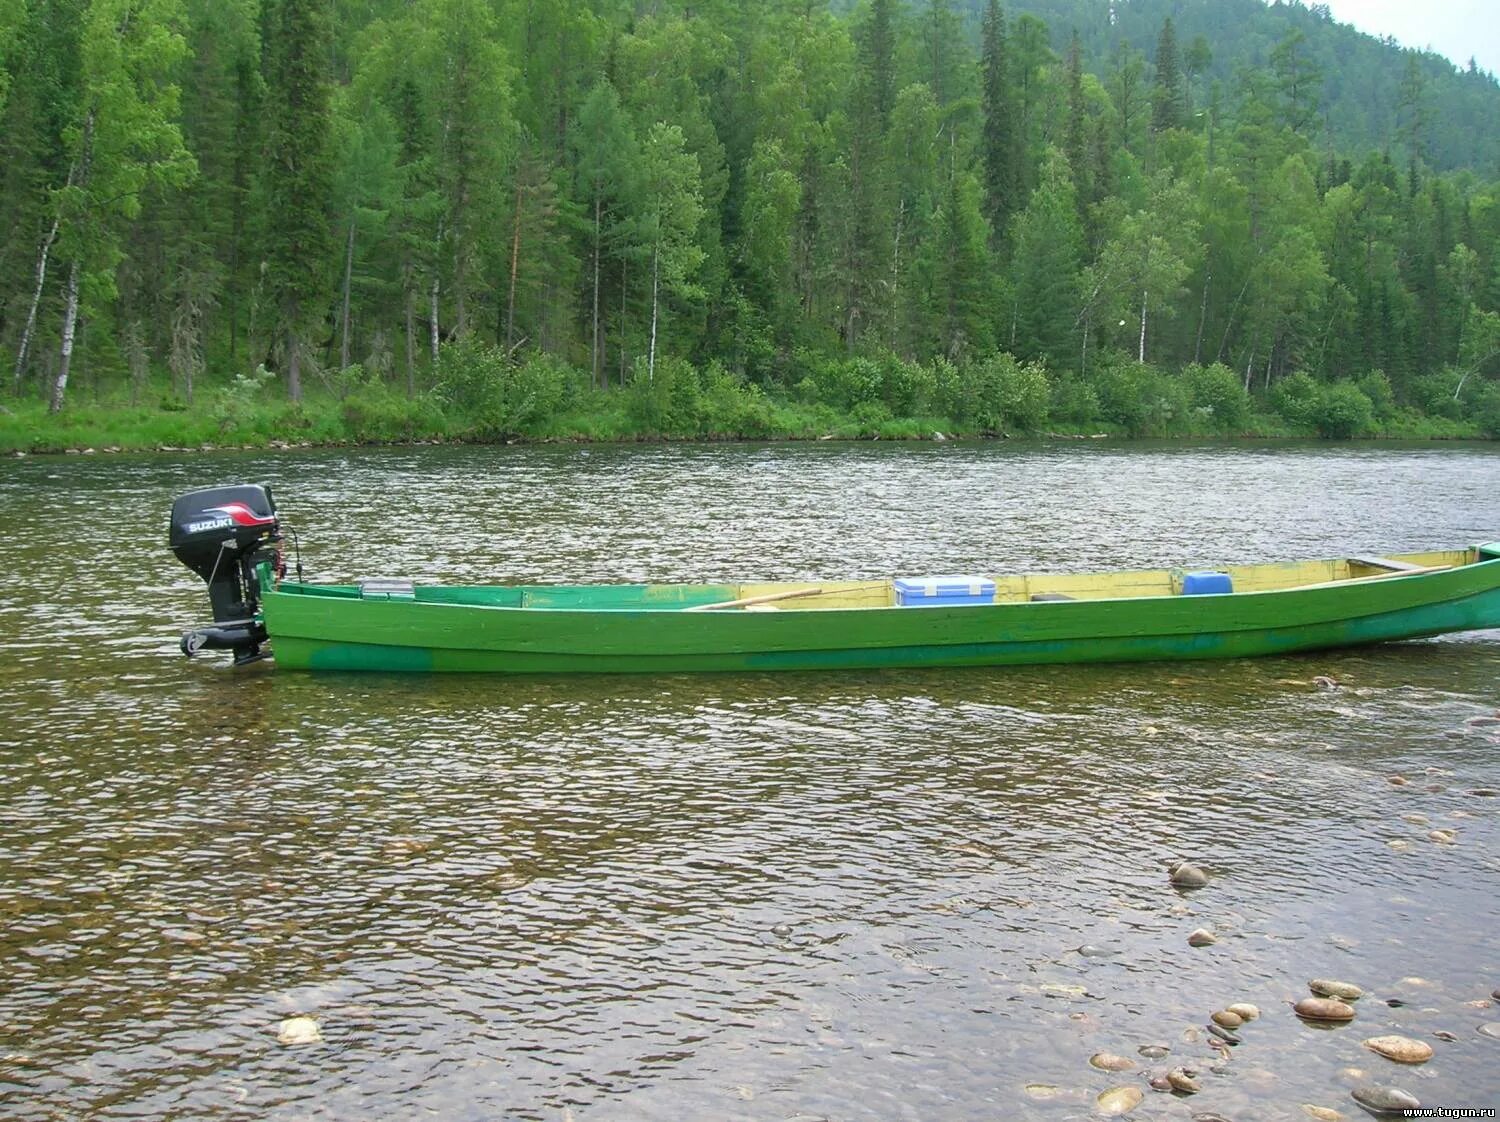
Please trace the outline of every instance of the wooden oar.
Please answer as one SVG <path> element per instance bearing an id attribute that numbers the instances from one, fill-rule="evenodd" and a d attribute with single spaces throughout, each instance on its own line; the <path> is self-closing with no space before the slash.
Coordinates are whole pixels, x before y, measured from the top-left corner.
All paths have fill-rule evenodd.
<path id="1" fill-rule="evenodd" d="M 822 588 L 812 588 L 767 594 L 726 601 L 694 606 L 682 609 L 689 612 L 706 611 L 743 607 L 823 594 Z"/>
<path id="2" fill-rule="evenodd" d="M 1437 565 L 1397 571 L 1384 572 L 1366 576 L 1321 582 L 1293 587 L 1297 590 L 1304 590 L 1331 587 L 1340 587 L 1349 584 L 1376 581 L 1437 572 L 1452 569 L 1454 565 Z"/>

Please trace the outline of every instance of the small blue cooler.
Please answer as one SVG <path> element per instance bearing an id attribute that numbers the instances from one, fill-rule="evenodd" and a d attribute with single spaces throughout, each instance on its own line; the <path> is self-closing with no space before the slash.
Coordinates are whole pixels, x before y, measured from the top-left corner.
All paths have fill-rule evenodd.
<path id="1" fill-rule="evenodd" d="M 1227 573 L 1214 571 L 1188 572 L 1183 576 L 1182 595 L 1224 594 L 1233 592 L 1231 576 Z"/>
<path id="2" fill-rule="evenodd" d="M 902 578 L 894 581 L 897 606 L 922 607 L 993 604 L 995 600 L 996 588 L 994 581 L 980 576 L 947 575 L 919 578 Z"/>

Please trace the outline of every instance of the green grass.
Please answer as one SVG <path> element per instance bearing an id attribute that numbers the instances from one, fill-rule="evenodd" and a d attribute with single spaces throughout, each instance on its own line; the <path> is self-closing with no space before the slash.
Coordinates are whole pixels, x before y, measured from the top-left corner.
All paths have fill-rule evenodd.
<path id="1" fill-rule="evenodd" d="M 39 401 L 8 402 L 0 414 L 0 453 L 263 447 L 283 444 L 340 445 L 433 442 L 615 442 L 746 439 L 799 440 L 838 439 L 922 440 L 1006 436 L 1081 438 L 1099 435 L 1129 437 L 1128 426 L 1104 420 L 1047 421 L 1038 431 L 996 432 L 968 427 L 925 409 L 916 416 L 894 415 L 882 401 L 866 401 L 845 410 L 787 389 L 768 392 L 720 381 L 702 392 L 680 381 L 673 397 L 636 388 L 601 392 L 576 385 L 560 397 L 555 410 L 497 414 L 493 404 L 468 408 L 435 392 L 411 398 L 385 385 L 365 384 L 341 397 L 321 391 L 297 405 L 276 397 L 277 388 L 240 382 L 202 395 L 191 408 L 164 396 L 151 405 L 131 405 L 122 401 L 73 402 L 60 414 L 50 415 Z M 1156 438 L 1303 438 L 1316 435 L 1311 426 L 1292 423 L 1276 413 L 1251 412 L 1234 433 L 1203 424 L 1203 417 L 1188 410 L 1166 425 L 1143 434 Z M 1423 440 L 1477 439 L 1483 436 L 1479 422 L 1429 416 L 1404 408 L 1377 422 L 1366 437 Z"/>

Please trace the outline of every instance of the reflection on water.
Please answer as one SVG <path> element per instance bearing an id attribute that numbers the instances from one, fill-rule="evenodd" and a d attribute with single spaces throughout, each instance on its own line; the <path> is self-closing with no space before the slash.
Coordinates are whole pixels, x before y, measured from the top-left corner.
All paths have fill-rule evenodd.
<path id="1" fill-rule="evenodd" d="M 268 477 L 301 533 L 309 576 L 556 580 L 866 577 L 984 569 L 1232 562 L 1447 546 L 1500 536 L 1499 457 L 1489 450 L 947 447 L 527 448 L 8 461 L 0 465 L 0 952 L 0 1113 L 15 1118 L 459 1118 L 1075 1119 L 1109 1086 L 1146 1083 L 1138 1046 L 1161 1042 L 1205 1084 L 1193 1099 L 1150 1093 L 1131 1118 L 1299 1119 L 1304 1101 L 1355 1113 L 1347 1068 L 1360 1068 L 1438 1105 L 1495 1105 L 1498 1008 L 1474 1006 L 1500 984 L 1500 799 L 1474 793 L 1500 788 L 1500 635 L 1488 634 L 1314 657 L 1217 664 L 815 675 L 517 679 L 297 675 L 177 657 L 176 628 L 207 616 L 206 597 L 164 549 L 166 508 L 179 490 Z M 1313 976 L 1343 977 L 1370 990 L 1353 1025 L 1328 1032 L 1300 1024 L 1287 1008 Z M 1207 1013 L 1235 1000 L 1262 1007 L 1222 1071 L 1201 1037 Z M 1428 1039 L 1438 1056 L 1420 1069 L 1399 1069 L 1359 1045 L 1387 1031 Z M 1182 855 L 1209 866 L 1211 886 L 1186 895 L 1167 885 L 1166 862 Z M 276 1024 L 295 1012 L 319 1018 L 324 1044 L 280 1046 Z M 1086 1062 L 1100 1050 L 1138 1058 L 1142 1070 L 1108 1076 Z M 1203 925 L 1218 944 L 1191 950 L 1185 935 Z"/>

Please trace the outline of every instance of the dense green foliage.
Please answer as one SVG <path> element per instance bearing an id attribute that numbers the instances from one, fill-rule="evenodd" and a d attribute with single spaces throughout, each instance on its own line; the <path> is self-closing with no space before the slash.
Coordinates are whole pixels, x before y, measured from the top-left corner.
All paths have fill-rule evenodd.
<path id="1" fill-rule="evenodd" d="M 275 422 L 289 439 L 509 438 L 513 436 L 879 434 L 1107 429 L 1138 434 L 1295 431 L 1334 437 L 1424 431 L 1494 432 L 1500 355 L 1500 92 L 1491 78 L 1357 34 L 1300 5 L 1164 0 L 903 0 L 661 3 L 644 12 L 615 0 L 0 0 L 0 342 L 21 404 L 3 420 L 8 444 L 39 401 L 157 410 L 169 443 L 246 439 Z"/>

